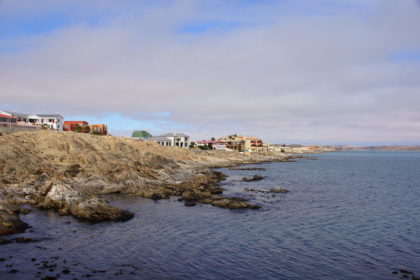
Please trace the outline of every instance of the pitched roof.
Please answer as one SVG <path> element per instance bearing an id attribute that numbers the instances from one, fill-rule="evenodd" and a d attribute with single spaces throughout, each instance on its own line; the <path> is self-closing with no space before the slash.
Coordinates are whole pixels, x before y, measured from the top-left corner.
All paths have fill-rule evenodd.
<path id="1" fill-rule="evenodd" d="M 25 118 L 29 116 L 29 114 L 26 114 L 14 112 L 6 111 L 1 111 L 4 113 L 9 114 L 16 117 L 21 117 Z"/>
<path id="2" fill-rule="evenodd" d="M 137 138 L 148 138 L 152 137 L 152 135 L 146 131 L 142 130 L 140 131 L 133 131 L 132 136 L 130 137 Z"/>
<path id="3" fill-rule="evenodd" d="M 42 117 L 46 117 L 59 118 L 63 118 L 63 116 L 58 114 L 34 114 L 37 116 Z"/>
<path id="4" fill-rule="evenodd" d="M 189 137 L 189 136 L 183 133 L 168 133 L 160 136 L 164 137 Z"/>
<path id="5" fill-rule="evenodd" d="M 1 114 L 0 112 L 0 117 L 12 119 L 12 118 L 16 118 L 9 115 Z"/>
<path id="6" fill-rule="evenodd" d="M 148 138 L 145 140 L 156 141 L 171 141 L 170 139 L 164 136 L 155 136 L 153 137 Z"/>

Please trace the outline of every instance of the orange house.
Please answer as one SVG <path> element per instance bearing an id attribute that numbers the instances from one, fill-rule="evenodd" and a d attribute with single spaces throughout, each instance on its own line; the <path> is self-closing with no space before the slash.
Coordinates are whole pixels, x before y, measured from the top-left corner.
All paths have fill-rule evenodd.
<path id="1" fill-rule="evenodd" d="M 84 121 L 64 121 L 63 130 L 66 131 L 70 131 L 83 132 L 83 133 L 87 132 L 88 122 Z"/>
<path id="2" fill-rule="evenodd" d="M 107 133 L 107 126 L 104 124 L 92 124 L 94 125 L 89 125 L 90 131 L 90 133 L 95 134 L 106 135 Z"/>

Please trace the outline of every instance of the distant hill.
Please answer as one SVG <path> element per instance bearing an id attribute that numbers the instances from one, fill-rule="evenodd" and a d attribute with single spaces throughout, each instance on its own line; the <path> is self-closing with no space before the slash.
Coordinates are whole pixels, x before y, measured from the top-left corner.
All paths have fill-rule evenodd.
<path id="1" fill-rule="evenodd" d="M 420 151 L 420 145 L 394 145 L 374 146 L 357 146 L 347 145 L 344 145 L 340 146 L 334 146 L 336 150 L 343 151 Z"/>

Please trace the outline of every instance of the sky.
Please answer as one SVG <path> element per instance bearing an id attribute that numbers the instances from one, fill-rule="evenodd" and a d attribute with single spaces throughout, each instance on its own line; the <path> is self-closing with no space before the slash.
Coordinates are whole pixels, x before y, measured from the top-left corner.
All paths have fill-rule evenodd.
<path id="1" fill-rule="evenodd" d="M 234 133 L 259 137 L 270 143 L 333 144 L 420 144 L 420 1 L 412 0 L 146 0 L 0 0 L 0 110 L 33 113 L 60 113 L 68 120 L 85 120 L 91 123 L 107 123 L 112 135 L 127 136 L 134 130 L 148 130 L 153 136 L 169 132 L 185 132 L 197 141 Z"/>

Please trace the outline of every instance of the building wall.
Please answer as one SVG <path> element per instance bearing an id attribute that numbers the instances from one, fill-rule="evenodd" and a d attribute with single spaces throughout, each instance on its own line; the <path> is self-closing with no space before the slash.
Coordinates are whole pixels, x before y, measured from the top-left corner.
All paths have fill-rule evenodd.
<path id="1" fill-rule="evenodd" d="M 90 131 L 90 133 L 96 134 L 100 134 L 105 135 L 107 134 L 107 126 L 103 124 L 92 124 L 94 125 L 89 125 Z"/>
<path id="2" fill-rule="evenodd" d="M 84 121 L 64 121 L 63 130 L 66 131 L 76 131 L 77 127 L 80 126 L 81 128 L 81 132 L 86 132 L 86 128 L 88 127 L 88 122 Z"/>
<path id="3" fill-rule="evenodd" d="M 57 130 L 62 131 L 63 129 L 64 119 L 59 117 L 42 117 L 35 115 L 29 115 L 28 118 L 29 123 L 35 124 L 36 125 L 47 126 L 48 128 Z"/>
<path id="4" fill-rule="evenodd" d="M 153 141 L 163 146 L 177 147 L 188 148 L 190 143 L 189 141 L 189 137 L 179 136 L 169 136 L 163 135 L 165 136 L 158 136 L 145 139 L 147 141 Z"/>
<path id="5" fill-rule="evenodd" d="M 177 137 L 169 136 L 171 137 L 167 137 L 170 141 L 171 142 L 171 146 L 176 147 L 188 147 L 189 145 L 188 137 Z"/>
<path id="6" fill-rule="evenodd" d="M 262 140 L 254 137 L 250 137 L 234 135 L 232 135 L 219 139 L 219 141 L 226 143 L 226 148 L 237 151 L 250 152 L 263 152 L 268 150 L 268 147 L 262 141 Z"/>
<path id="7" fill-rule="evenodd" d="M 9 126 L 0 126 L 0 133 L 12 133 L 22 131 L 34 131 L 38 129 L 36 126 L 24 126 L 16 125 L 13 125 Z"/>

